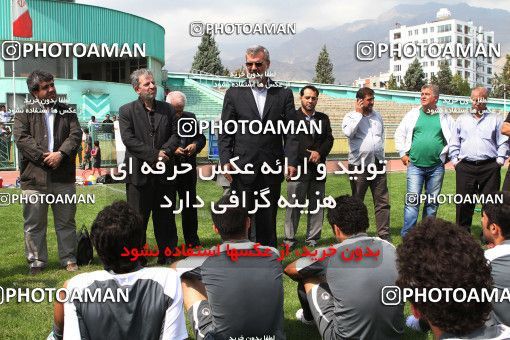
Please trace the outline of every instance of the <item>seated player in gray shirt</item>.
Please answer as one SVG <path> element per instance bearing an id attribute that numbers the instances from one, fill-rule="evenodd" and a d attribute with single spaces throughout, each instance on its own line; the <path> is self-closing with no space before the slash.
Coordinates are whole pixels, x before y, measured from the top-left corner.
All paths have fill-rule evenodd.
<path id="1" fill-rule="evenodd" d="M 261 338 L 285 339 L 283 327 L 283 268 L 278 260 L 279 254 L 275 248 L 260 246 L 248 240 L 249 219 L 247 209 L 240 207 L 227 207 L 222 211 L 217 211 L 221 205 L 230 203 L 230 196 L 223 196 L 215 205 L 215 209 L 211 212 L 214 231 L 220 234 L 223 244 L 210 249 L 209 256 L 189 257 L 172 265 L 181 275 L 184 300 L 184 304 L 197 339 Z"/>
<path id="2" fill-rule="evenodd" d="M 298 283 L 298 295 L 302 308 L 296 313 L 296 317 L 306 324 L 315 323 L 323 339 L 392 339 L 399 338 L 404 329 L 403 305 L 386 306 L 381 303 L 381 291 L 383 287 L 394 285 L 397 278 L 395 247 L 391 243 L 376 237 L 370 237 L 366 234 L 369 224 L 367 208 L 359 198 L 346 196 L 336 197 L 336 207 L 328 210 L 328 220 L 339 243 L 327 249 L 319 249 L 319 254 L 324 250 L 329 256 L 316 258 L 304 257 L 286 266 L 285 273 Z"/>
<path id="3" fill-rule="evenodd" d="M 491 294 L 492 288 L 491 266 L 484 256 L 484 252 L 477 241 L 462 228 L 450 222 L 437 218 L 427 218 L 420 223 L 407 234 L 397 251 L 397 264 L 399 276 L 397 284 L 400 288 L 413 293 L 407 300 L 411 303 L 411 310 L 415 317 L 426 321 L 432 330 L 435 339 L 479 339 L 489 340 L 510 339 L 510 328 L 502 324 L 486 324 L 492 309 L 492 305 L 489 299 L 482 296 Z"/>
<path id="4" fill-rule="evenodd" d="M 485 257 L 491 264 L 491 273 L 494 280 L 494 286 L 502 296 L 504 289 L 510 289 L 510 192 L 506 191 L 495 193 L 503 196 L 503 202 L 491 203 L 484 204 L 482 215 L 482 230 L 485 238 L 492 247 L 485 251 Z M 510 302 L 508 301 L 493 302 L 493 311 L 489 322 L 502 323 L 510 327 Z"/>

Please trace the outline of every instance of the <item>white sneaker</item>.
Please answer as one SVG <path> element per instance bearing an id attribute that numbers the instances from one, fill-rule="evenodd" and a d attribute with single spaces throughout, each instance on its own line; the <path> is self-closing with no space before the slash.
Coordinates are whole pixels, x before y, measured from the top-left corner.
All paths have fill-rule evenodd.
<path id="1" fill-rule="evenodd" d="M 297 320 L 301 321 L 303 324 L 310 325 L 311 325 L 315 322 L 312 320 L 307 320 L 305 319 L 303 309 L 301 308 L 302 309 L 298 309 L 295 314 Z"/>

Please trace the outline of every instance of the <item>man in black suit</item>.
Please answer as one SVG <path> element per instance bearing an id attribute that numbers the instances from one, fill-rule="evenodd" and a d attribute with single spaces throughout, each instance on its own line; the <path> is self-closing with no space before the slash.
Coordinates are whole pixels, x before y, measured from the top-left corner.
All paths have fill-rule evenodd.
<path id="1" fill-rule="evenodd" d="M 119 124 L 122 141 L 126 147 L 125 164 L 132 163 L 132 173 L 128 173 L 126 180 L 126 191 L 128 203 L 143 216 L 145 231 L 151 211 L 153 221 L 155 238 L 160 251 L 158 263 L 163 264 L 170 259 L 164 257 L 164 249 L 168 247 L 173 248 L 177 246 L 177 235 L 175 221 L 172 215 L 172 210 L 160 206 L 168 203 L 164 196 L 170 199 L 175 195 L 174 183 L 168 181 L 167 177 L 173 175 L 173 156 L 178 144 L 177 126 L 175 112 L 171 106 L 166 102 L 155 100 L 157 90 L 152 73 L 145 69 L 134 70 L 131 76 L 131 82 L 135 91 L 139 95 L 138 99 L 121 107 L 119 111 Z M 158 173 L 142 174 L 142 167 L 145 163 Z M 158 160 L 165 163 L 165 170 L 162 174 L 156 166 Z M 144 166 L 145 172 L 148 166 Z"/>
<path id="2" fill-rule="evenodd" d="M 302 170 L 299 178 L 288 182 L 287 187 L 288 201 L 293 204 L 297 201 L 301 204 L 309 199 L 307 224 L 306 243 L 307 247 L 315 247 L 321 235 L 324 213 L 323 209 L 317 206 L 318 200 L 322 201 L 325 193 L 325 162 L 334 142 L 329 118 L 326 114 L 315 111 L 318 100 L 319 92 L 317 88 L 311 85 L 307 85 L 300 90 L 301 107 L 296 111 L 297 119 L 306 122 L 309 131 L 299 133 L 299 147 L 298 154 L 299 166 Z M 302 208 L 288 207 L 286 211 L 285 228 L 285 237 L 284 242 L 293 248 L 296 242 L 295 235 L 298 227 Z M 318 164 L 323 164 L 324 172 L 319 173 Z M 320 127 L 320 131 L 314 132 L 314 126 Z M 306 161 L 307 173 L 302 172 Z"/>
<path id="3" fill-rule="evenodd" d="M 246 70 L 249 80 L 242 84 L 237 84 L 226 91 L 224 99 L 221 121 L 224 126 L 228 120 L 237 122 L 237 130 L 234 134 L 223 131 L 219 134 L 219 145 L 220 161 L 224 169 L 232 170 L 231 158 L 240 157 L 234 162 L 242 169 L 248 164 L 252 164 L 254 174 L 224 175 L 231 183 L 231 188 L 240 196 L 245 191 L 247 199 L 246 205 L 251 211 L 255 206 L 255 200 L 264 203 L 258 195 L 262 189 L 269 188 L 269 192 L 266 197 L 270 203 L 270 208 L 259 208 L 251 218 L 252 235 L 255 228 L 256 241 L 263 245 L 276 246 L 276 217 L 282 182 L 286 171 L 288 177 L 294 176 L 296 172 L 298 140 L 294 133 L 285 134 L 280 131 L 276 133 L 255 133 L 249 129 L 244 130 L 240 128 L 240 122 L 260 121 L 262 126 L 266 126 L 272 123 L 275 127 L 279 120 L 286 124 L 290 122 L 296 123 L 292 91 L 277 84 L 265 75 L 270 65 L 269 51 L 261 46 L 255 46 L 246 50 Z M 262 174 L 261 169 L 264 162 L 274 169 L 280 166 L 282 170 L 277 174 Z M 284 168 L 284 157 L 288 157 L 288 168 Z"/>
<path id="4" fill-rule="evenodd" d="M 175 162 L 179 171 L 184 170 L 185 164 L 190 164 L 192 168 L 187 172 L 182 174 L 178 174 L 175 180 L 176 190 L 183 204 L 182 215 L 182 224 L 184 237 L 186 245 L 194 247 L 199 245 L 197 209 L 191 206 L 196 203 L 196 187 L 197 183 L 196 156 L 204 147 L 206 143 L 206 137 L 197 130 L 192 134 L 185 134 L 179 135 L 179 145 L 175 151 Z M 166 101 L 175 109 L 178 125 L 180 121 L 192 120 L 196 121 L 196 117 L 194 113 L 183 111 L 186 104 L 186 98 L 185 94 L 179 91 L 174 91 L 167 94 Z"/>

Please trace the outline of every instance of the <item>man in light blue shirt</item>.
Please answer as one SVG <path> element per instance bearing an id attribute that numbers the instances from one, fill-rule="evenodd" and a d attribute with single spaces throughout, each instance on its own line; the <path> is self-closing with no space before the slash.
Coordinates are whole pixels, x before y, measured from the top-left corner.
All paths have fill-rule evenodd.
<path id="1" fill-rule="evenodd" d="M 486 194 L 500 190 L 501 173 L 500 169 L 507 157 L 508 145 L 508 138 L 500 133 L 503 121 L 502 117 L 487 110 L 486 104 L 488 96 L 488 90 L 482 87 L 477 87 L 471 92 L 472 108 L 471 112 L 462 114 L 457 120 L 453 131 L 449 152 L 456 171 L 456 182 L 457 194 L 463 195 L 464 201 L 473 201 L 473 195 Z M 467 202 L 465 203 L 457 204 L 456 217 L 456 223 L 470 231 L 475 204 Z M 471 200 L 466 199 L 469 194 Z"/>

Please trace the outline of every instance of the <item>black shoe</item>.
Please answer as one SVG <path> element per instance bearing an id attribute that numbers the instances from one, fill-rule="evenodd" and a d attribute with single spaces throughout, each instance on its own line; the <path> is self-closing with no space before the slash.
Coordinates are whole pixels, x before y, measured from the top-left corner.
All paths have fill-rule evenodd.
<path id="1" fill-rule="evenodd" d="M 29 275 L 37 275 L 42 273 L 43 272 L 43 268 L 41 267 L 30 267 L 29 270 Z"/>

